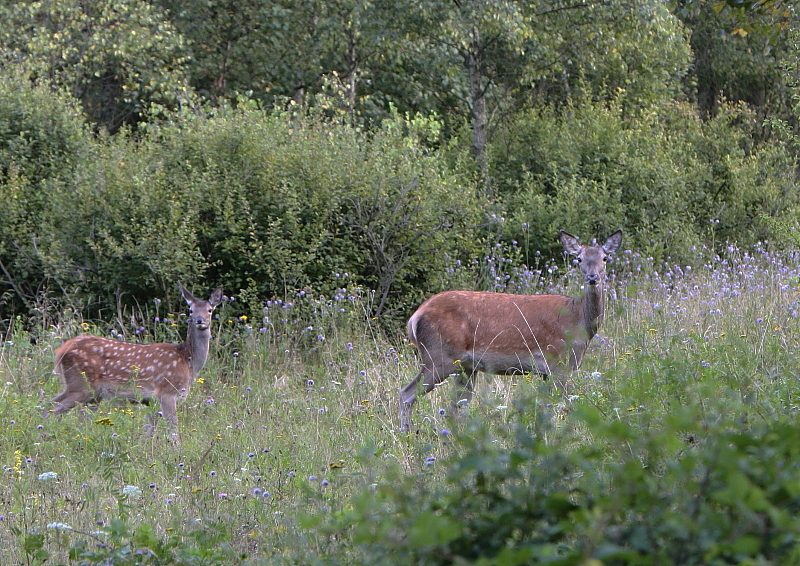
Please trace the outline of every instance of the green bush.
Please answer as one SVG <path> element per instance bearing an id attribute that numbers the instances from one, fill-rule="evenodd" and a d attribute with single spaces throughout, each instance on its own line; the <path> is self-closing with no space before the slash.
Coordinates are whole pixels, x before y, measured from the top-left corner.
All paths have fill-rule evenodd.
<path id="1" fill-rule="evenodd" d="M 470 187 L 423 143 L 427 136 L 436 134 L 436 121 L 396 118 L 369 135 L 351 127 L 331 124 L 319 117 L 283 114 L 269 115 L 257 110 L 244 108 L 222 112 L 210 120 L 194 119 L 160 129 L 158 149 L 164 153 L 164 167 L 183 178 L 174 180 L 192 197 L 198 212 L 197 240 L 208 267 L 207 277 L 230 289 L 243 290 L 249 296 L 290 298 L 297 289 L 310 288 L 317 292 L 332 293 L 338 287 L 359 286 L 376 291 L 375 315 L 387 314 L 420 300 L 432 276 L 444 269 L 445 254 L 460 255 L 477 248 L 468 231 L 479 211 Z"/>
<path id="2" fill-rule="evenodd" d="M 713 120 L 701 122 L 687 105 L 672 104 L 632 118 L 616 105 L 583 102 L 557 111 L 553 108 L 527 113 L 495 146 L 496 175 L 502 186 L 507 208 L 514 211 L 508 238 L 523 239 L 523 222 L 532 228 L 525 234 L 532 250 L 556 250 L 552 235 L 561 228 L 586 237 L 601 237 L 622 227 L 630 247 L 656 259 L 689 257 L 692 246 L 730 241 L 746 246 L 772 235 L 768 223 L 761 222 L 761 216 L 795 215 L 799 200 L 792 186 L 793 159 L 781 145 L 767 143 L 755 147 L 750 140 L 756 127 L 754 116 L 740 105 L 724 106 Z"/>
<path id="3" fill-rule="evenodd" d="M 84 163 L 87 128 L 81 113 L 74 100 L 47 87 L 36 86 L 23 76 L 3 73 L 0 82 L 0 203 L 0 264 L 2 268 L 0 279 L 4 282 L 0 299 L 0 320 L 6 318 L 9 312 L 32 309 L 36 303 L 38 294 L 47 287 L 47 277 L 37 257 L 41 222 L 53 213 L 53 200 L 61 192 L 73 190 L 75 174 Z"/>
<path id="4" fill-rule="evenodd" d="M 480 199 L 466 145 L 442 143 L 437 119 L 396 116 L 369 133 L 307 111 L 266 113 L 244 99 L 238 107 L 177 113 L 136 133 L 91 137 L 72 101 L 12 77 L 0 90 L 0 195 L 6 204 L 1 211 L 0 259 L 5 285 L 0 320 L 15 312 L 43 319 L 68 304 L 88 317 L 131 319 L 154 297 L 177 300 L 175 281 L 209 289 L 219 284 L 240 299 L 240 314 L 256 315 L 268 298 L 290 299 L 299 291 L 331 297 L 343 288 L 374 292 L 368 315 L 380 317 L 392 331 L 427 296 L 446 287 L 509 288 L 506 274 L 536 262 L 536 252 L 561 255 L 554 236 L 563 228 L 583 238 L 604 237 L 621 227 L 628 247 L 655 259 L 691 260 L 693 247 L 734 242 L 745 245 L 781 234 L 777 226 L 795 224 L 800 196 L 792 187 L 794 162 L 787 148 L 778 144 L 752 145 L 753 116 L 738 105 L 723 108 L 715 119 L 703 123 L 685 105 L 673 104 L 631 117 L 618 105 L 583 102 L 569 107 L 529 112 L 497 137 L 491 160 L 502 198 L 493 203 Z"/>
<path id="5" fill-rule="evenodd" d="M 593 442 L 575 445 L 569 427 L 553 428 L 548 417 L 534 420 L 522 412 L 516 426 L 491 436 L 483 426 L 474 426 L 456 440 L 460 455 L 449 462 L 445 486 L 429 487 L 424 474 L 388 478 L 354 498 L 348 510 L 318 527 L 324 532 L 350 537 L 365 564 L 555 564 L 662 565 L 793 564 L 800 556 L 800 501 L 799 426 L 784 420 L 761 422 L 747 429 L 741 420 L 732 421 L 696 407 L 682 408 L 650 427 L 602 417 L 596 409 L 584 407 L 571 425 L 591 431 Z M 544 406 L 532 412 L 545 417 Z M 532 405 L 518 407 L 529 414 Z"/>
<path id="6" fill-rule="evenodd" d="M 394 318 L 417 304 L 438 281 L 450 257 L 467 256 L 481 245 L 469 231 L 481 211 L 468 182 L 427 147 L 426 140 L 439 134 L 437 121 L 397 117 L 369 136 L 351 127 L 329 123 L 321 117 L 284 114 L 271 115 L 245 105 L 237 110 L 220 110 L 210 116 L 178 115 L 172 123 L 149 128 L 148 135 L 85 139 L 86 157 L 69 183 L 54 184 L 36 219 L 21 230 L 20 239 L 37 239 L 30 260 L 89 316 L 125 315 L 126 309 L 156 297 L 174 297 L 176 279 L 207 289 L 221 283 L 228 293 L 240 295 L 251 313 L 259 312 L 266 298 L 290 299 L 299 290 L 331 296 L 340 287 L 361 287 L 375 291 L 373 315 Z"/>

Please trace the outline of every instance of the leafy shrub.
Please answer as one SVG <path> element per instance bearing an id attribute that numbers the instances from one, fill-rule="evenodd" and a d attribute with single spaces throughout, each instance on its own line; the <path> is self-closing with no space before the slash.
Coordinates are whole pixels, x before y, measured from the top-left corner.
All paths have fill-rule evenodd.
<path id="1" fill-rule="evenodd" d="M 240 295 L 251 313 L 260 313 L 264 298 L 289 298 L 301 289 L 331 297 L 338 287 L 359 286 L 377 291 L 372 315 L 394 317 L 421 301 L 451 257 L 467 256 L 482 245 L 470 232 L 481 207 L 471 196 L 472 187 L 423 143 L 429 137 L 438 135 L 438 124 L 433 120 L 396 118 L 368 137 L 355 128 L 330 123 L 321 117 L 266 113 L 246 105 L 237 110 L 220 110 L 211 116 L 184 115 L 152 129 L 146 137 L 83 138 L 87 151 L 69 182 L 52 183 L 38 213 L 20 228 L 18 239 L 30 243 L 25 255 L 40 273 L 26 284 L 44 291 L 48 282 L 89 316 L 126 315 L 127 309 L 155 297 L 174 297 L 176 279 L 209 288 L 221 283 L 228 293 Z"/>
<path id="2" fill-rule="evenodd" d="M 192 120 L 160 130 L 159 151 L 164 151 L 164 166 L 191 197 L 198 212 L 197 240 L 208 267 L 208 278 L 253 297 L 289 297 L 295 291 L 306 287 L 327 294 L 349 282 L 377 291 L 375 314 L 381 315 L 419 300 L 429 275 L 443 270 L 444 251 L 456 256 L 476 247 L 467 233 L 480 207 L 471 198 L 472 188 L 421 142 L 439 126 L 434 121 L 394 119 L 368 137 L 355 128 L 331 124 L 318 117 L 286 114 L 266 115 L 258 110 L 243 108 L 205 120 Z"/>
<path id="3" fill-rule="evenodd" d="M 348 533 L 363 552 L 361 564 L 414 564 L 604 564 L 608 565 L 790 563 L 800 557 L 800 522 L 797 518 L 800 496 L 796 487 L 800 474 L 800 427 L 788 421 L 761 422 L 747 429 L 739 419 L 730 420 L 695 407 L 681 408 L 652 427 L 602 417 L 595 409 L 583 407 L 574 425 L 590 429 L 595 441 L 572 448 L 570 429 L 554 430 L 544 420 L 521 416 L 516 426 L 495 437 L 476 425 L 457 440 L 464 451 L 448 465 L 446 486 L 428 487 L 424 475 L 390 478 L 352 500 L 352 510 L 327 523 L 327 528 L 338 534 Z M 545 417 L 543 406 L 533 412 Z"/>
<path id="4" fill-rule="evenodd" d="M 3 267 L 2 278 L 5 287 L 0 305 L 0 320 L 6 317 L 6 304 L 12 310 L 33 308 L 44 277 L 43 269 L 36 257 L 42 219 L 51 213 L 54 195 L 63 191 L 71 191 L 75 173 L 83 163 L 87 128 L 75 101 L 46 87 L 34 86 L 25 76 L 3 73 L 0 82 L 0 200 L 4 204 L 0 209 L 0 263 Z"/>
<path id="5" fill-rule="evenodd" d="M 634 118 L 627 116 L 619 105 L 582 102 L 557 112 L 553 108 L 527 113 L 495 148 L 495 165 L 506 196 L 507 208 L 514 212 L 509 238 L 522 239 L 521 224 L 534 227 L 528 241 L 536 250 L 554 250 L 553 234 L 561 228 L 598 238 L 622 227 L 631 246 L 656 259 L 688 257 L 688 250 L 702 243 L 733 241 L 745 246 L 772 235 L 768 224 L 760 221 L 761 215 L 778 216 L 796 210 L 798 204 L 790 173 L 795 163 L 783 147 L 769 143 L 754 148 L 750 137 L 755 129 L 754 116 L 740 105 L 724 106 L 713 120 L 701 122 L 687 105 L 671 104 Z"/>

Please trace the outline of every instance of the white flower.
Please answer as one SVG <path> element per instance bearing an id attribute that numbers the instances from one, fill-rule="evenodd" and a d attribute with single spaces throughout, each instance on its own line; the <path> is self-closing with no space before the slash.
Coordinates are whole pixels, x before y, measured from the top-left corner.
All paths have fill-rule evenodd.
<path id="1" fill-rule="evenodd" d="M 141 489 L 136 486 L 128 485 L 122 489 L 122 494 L 131 497 L 135 497 L 141 495 Z"/>
<path id="2" fill-rule="evenodd" d="M 39 475 L 38 479 L 42 481 L 53 480 L 57 479 L 58 475 L 54 472 L 46 472 Z"/>
<path id="3" fill-rule="evenodd" d="M 47 525 L 47 528 L 57 529 L 64 530 L 72 530 L 72 527 L 63 523 L 51 523 Z"/>

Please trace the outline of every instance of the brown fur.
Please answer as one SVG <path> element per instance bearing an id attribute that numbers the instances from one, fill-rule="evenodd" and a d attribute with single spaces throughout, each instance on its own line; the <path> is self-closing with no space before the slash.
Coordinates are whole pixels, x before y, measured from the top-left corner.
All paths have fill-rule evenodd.
<path id="1" fill-rule="evenodd" d="M 422 394 L 429 392 L 449 376 L 455 374 L 459 392 L 458 402 L 471 399 L 475 372 L 501 375 L 536 373 L 547 376 L 577 369 L 580 365 L 589 343 L 603 319 L 604 311 L 603 283 L 607 256 L 615 252 L 621 244 L 621 232 L 615 232 L 603 246 L 581 246 L 574 237 L 562 231 L 559 236 L 565 251 L 577 257 L 585 280 L 585 291 L 579 299 L 558 295 L 518 295 L 486 292 L 448 291 L 435 295 L 422 304 L 407 322 L 408 339 L 417 346 L 421 359 L 420 372 L 400 392 L 400 430 L 410 430 L 411 411 L 416 399 L 416 390 L 421 380 L 423 387 Z"/>

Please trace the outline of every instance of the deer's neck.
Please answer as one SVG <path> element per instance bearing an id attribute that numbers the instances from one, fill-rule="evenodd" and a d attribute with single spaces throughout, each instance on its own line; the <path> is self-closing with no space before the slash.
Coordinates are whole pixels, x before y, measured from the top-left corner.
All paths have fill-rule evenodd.
<path id="1" fill-rule="evenodd" d="M 593 338 L 602 322 L 604 315 L 604 298 L 603 287 L 601 284 L 593 285 L 586 284 L 585 290 L 578 303 L 579 310 L 580 326 L 586 333 L 587 342 Z"/>
<path id="2" fill-rule="evenodd" d="M 194 382 L 206 362 L 208 356 L 211 334 L 208 329 L 201 331 L 193 323 L 189 325 L 186 341 L 180 346 L 189 364 L 191 377 Z"/>

